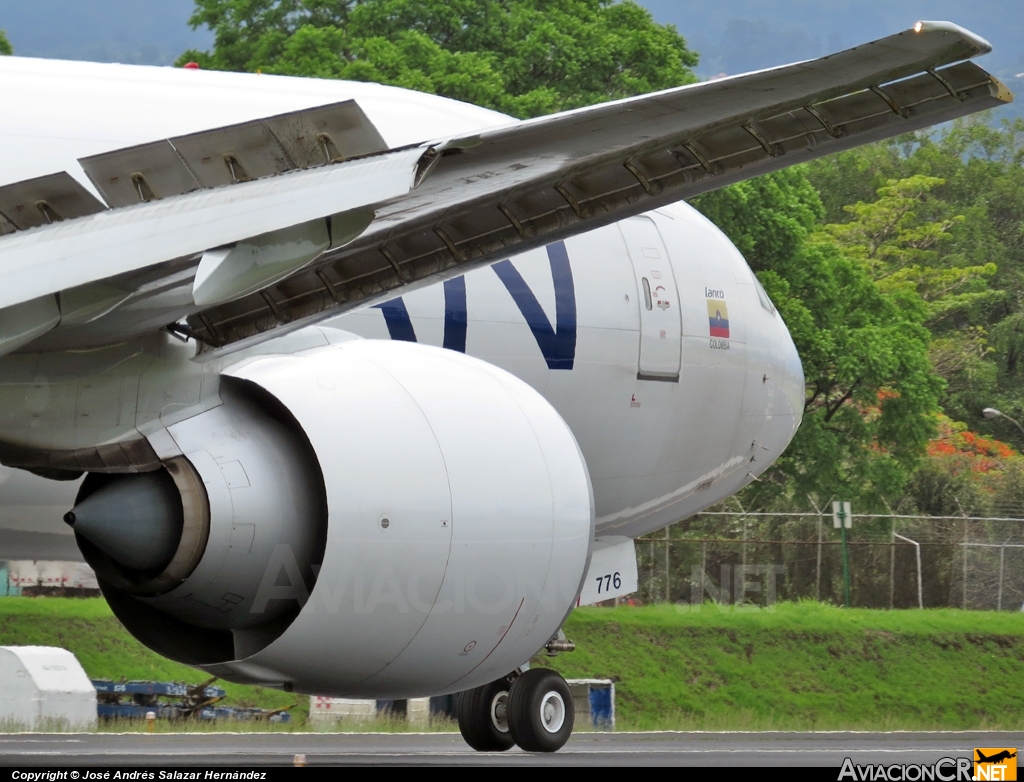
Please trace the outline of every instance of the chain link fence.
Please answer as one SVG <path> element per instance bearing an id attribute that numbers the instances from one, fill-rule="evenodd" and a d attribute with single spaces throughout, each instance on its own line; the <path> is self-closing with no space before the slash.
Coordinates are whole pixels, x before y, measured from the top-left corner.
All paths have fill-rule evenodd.
<path id="1" fill-rule="evenodd" d="M 778 600 L 811 599 L 843 605 L 844 597 L 842 540 L 830 513 L 750 513 L 717 511 L 702 513 L 636 541 L 639 575 L 638 602 L 673 602 L 679 606 L 698 605 L 711 601 L 723 605 L 767 606 Z M 847 542 L 851 606 L 869 608 L 951 607 L 981 610 L 1024 610 L 1024 519 L 1003 517 L 872 515 L 854 515 Z"/>

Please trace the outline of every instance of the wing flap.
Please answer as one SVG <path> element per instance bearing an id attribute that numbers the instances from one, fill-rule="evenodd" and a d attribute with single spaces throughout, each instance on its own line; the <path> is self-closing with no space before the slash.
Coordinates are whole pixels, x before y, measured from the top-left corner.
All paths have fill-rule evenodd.
<path id="1" fill-rule="evenodd" d="M 106 208 L 76 180 L 65 172 L 53 174 L 0 187 L 0 235 L 12 232 L 97 213 Z"/>
<path id="2" fill-rule="evenodd" d="M 92 183 L 110 207 L 118 208 L 170 197 L 198 190 L 200 185 L 168 139 L 156 142 L 84 158 L 79 161 Z"/>
<path id="3" fill-rule="evenodd" d="M 123 207 L 205 189 L 220 187 L 276 175 L 295 169 L 305 169 L 385 151 L 387 147 L 382 137 L 354 100 L 337 103 L 205 131 L 92 156 L 79 161 L 92 182 L 111 207 Z"/>
<path id="4" fill-rule="evenodd" d="M 320 107 L 283 114 L 262 121 L 281 143 L 289 157 L 298 168 L 308 168 L 330 162 L 373 154 L 387 150 L 389 146 L 354 99 Z"/>
<path id="5" fill-rule="evenodd" d="M 290 159 L 279 140 L 261 120 L 236 125 L 174 138 L 168 140 L 200 187 L 207 188 L 219 187 L 283 173 L 299 167 Z"/>
<path id="6" fill-rule="evenodd" d="M 68 221 L 2 237 L 0 241 L 0 266 L 5 284 L 0 290 L 0 308 L 95 281 L 109 280 L 165 262 L 199 257 L 208 249 L 229 245 L 320 218 L 357 209 L 373 209 L 379 203 L 408 194 L 423 149 L 413 149 L 373 156 L 250 182 L 105 211 L 82 220 Z"/>

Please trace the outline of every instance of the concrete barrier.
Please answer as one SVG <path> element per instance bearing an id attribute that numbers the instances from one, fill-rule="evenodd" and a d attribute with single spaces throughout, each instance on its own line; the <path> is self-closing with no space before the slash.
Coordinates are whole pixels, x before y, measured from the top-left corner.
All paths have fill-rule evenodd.
<path id="1" fill-rule="evenodd" d="M 576 729 L 615 730 L 615 682 L 609 679 L 569 679 L 567 682 L 573 697 Z"/>

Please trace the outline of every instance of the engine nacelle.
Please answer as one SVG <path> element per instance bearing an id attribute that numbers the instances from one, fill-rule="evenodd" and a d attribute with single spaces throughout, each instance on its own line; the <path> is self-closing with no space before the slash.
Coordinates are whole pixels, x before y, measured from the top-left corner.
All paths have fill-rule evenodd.
<path id="1" fill-rule="evenodd" d="M 181 509 L 165 510 L 157 521 L 138 519 L 135 547 L 118 547 L 102 508 L 126 507 L 120 498 L 135 477 L 91 478 L 82 487 L 79 540 L 115 613 L 136 637 L 158 652 L 233 681 L 339 696 L 408 697 L 464 690 L 498 678 L 524 663 L 555 634 L 574 604 L 589 562 L 594 520 L 593 495 L 584 459 L 568 426 L 539 393 L 505 371 L 459 353 L 411 343 L 355 340 L 294 355 L 261 356 L 230 367 L 222 382 L 223 405 L 168 428 L 184 456 L 168 464 L 163 488 L 149 480 L 147 497 L 165 496 L 171 482 L 182 499 Z M 143 551 L 149 570 L 131 569 L 133 551 Z M 181 528 L 176 547 L 167 545 L 168 530 Z M 87 531 L 105 548 L 84 539 Z"/>

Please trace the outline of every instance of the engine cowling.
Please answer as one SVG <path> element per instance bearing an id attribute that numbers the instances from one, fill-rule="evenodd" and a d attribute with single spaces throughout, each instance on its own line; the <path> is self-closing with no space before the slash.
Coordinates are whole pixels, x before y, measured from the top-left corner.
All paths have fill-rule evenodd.
<path id="1" fill-rule="evenodd" d="M 411 343 L 355 340 L 294 355 L 259 356 L 231 367 L 222 378 L 222 405 L 168 428 L 184 456 L 168 464 L 163 489 L 149 480 L 147 497 L 168 496 L 168 485 L 181 497 L 180 526 L 176 506 L 134 523 L 142 542 L 120 548 L 102 517 L 140 476 L 89 476 L 77 506 L 81 550 L 96 570 L 114 612 L 137 638 L 158 652 L 229 680 L 339 696 L 410 697 L 467 689 L 502 676 L 528 660 L 555 634 L 574 604 L 589 562 L 594 520 L 593 495 L 584 459 L 566 423 L 536 391 L 503 370 L 459 353 Z M 148 570 L 130 567 L 136 550 L 144 550 Z M 174 547 L 166 543 L 169 525 L 183 530 Z"/>

